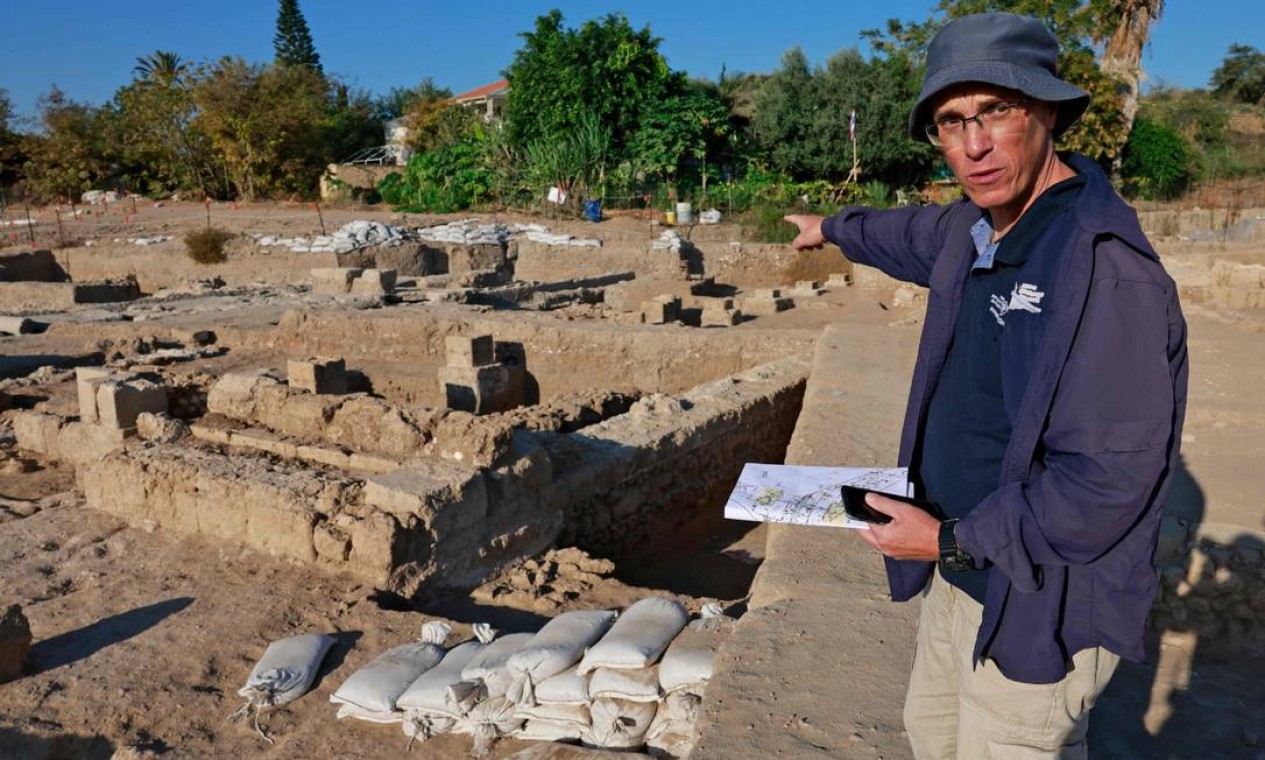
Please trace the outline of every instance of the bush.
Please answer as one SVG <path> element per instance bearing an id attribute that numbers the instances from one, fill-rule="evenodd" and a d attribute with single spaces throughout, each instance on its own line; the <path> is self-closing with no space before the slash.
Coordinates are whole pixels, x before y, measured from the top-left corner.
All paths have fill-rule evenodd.
<path id="1" fill-rule="evenodd" d="M 476 140 L 413 156 L 408 163 L 402 178 L 395 180 L 393 172 L 379 184 L 379 192 L 398 210 L 412 212 L 449 213 L 467 209 L 476 203 L 490 199 L 494 178 L 483 162 L 483 154 Z"/>
<path id="2" fill-rule="evenodd" d="M 1192 176 L 1193 155 L 1188 142 L 1175 129 L 1140 117 L 1135 122 L 1124 149 L 1122 171 L 1127 187 L 1139 197 L 1150 200 L 1171 198 L 1186 190 Z"/>
<path id="3" fill-rule="evenodd" d="M 228 260 L 223 248 L 233 234 L 221 229 L 208 227 L 204 229 L 188 232 L 184 237 L 189 257 L 199 264 L 213 264 L 222 263 Z"/>

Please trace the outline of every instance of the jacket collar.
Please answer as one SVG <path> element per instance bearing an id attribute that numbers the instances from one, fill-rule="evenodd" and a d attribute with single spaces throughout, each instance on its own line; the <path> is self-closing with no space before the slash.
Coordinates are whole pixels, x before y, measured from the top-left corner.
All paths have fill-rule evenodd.
<path id="1" fill-rule="evenodd" d="M 1125 203 L 1115 191 L 1108 178 L 1094 161 L 1080 154 L 1072 153 L 1060 153 L 1060 158 L 1078 173 L 1086 178 L 1086 185 L 1075 201 L 1076 217 L 1082 229 L 1093 235 L 1109 234 L 1120 239 L 1147 258 L 1158 261 L 1159 257 L 1145 236 L 1138 221 L 1136 211 Z"/>

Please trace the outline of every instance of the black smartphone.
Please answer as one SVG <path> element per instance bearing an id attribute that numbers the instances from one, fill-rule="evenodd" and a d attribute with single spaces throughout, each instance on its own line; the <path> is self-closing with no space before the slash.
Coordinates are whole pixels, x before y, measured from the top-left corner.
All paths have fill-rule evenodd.
<path id="1" fill-rule="evenodd" d="M 892 520 L 889 516 L 871 508 L 865 501 L 865 495 L 873 491 L 853 486 L 843 485 L 841 489 L 845 512 L 850 518 L 868 523 L 881 524 L 887 524 Z M 932 502 L 926 500 L 880 492 L 875 492 L 888 498 L 915 506 L 938 519 L 943 519 L 942 513 L 938 506 Z"/>

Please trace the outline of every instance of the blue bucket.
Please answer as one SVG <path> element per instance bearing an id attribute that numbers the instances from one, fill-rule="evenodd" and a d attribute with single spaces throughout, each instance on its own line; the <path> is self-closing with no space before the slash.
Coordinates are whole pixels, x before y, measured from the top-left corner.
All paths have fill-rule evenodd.
<path id="1" fill-rule="evenodd" d="M 584 214 L 585 218 L 592 222 L 601 222 L 601 199 L 594 200 L 589 200 L 584 202 Z"/>

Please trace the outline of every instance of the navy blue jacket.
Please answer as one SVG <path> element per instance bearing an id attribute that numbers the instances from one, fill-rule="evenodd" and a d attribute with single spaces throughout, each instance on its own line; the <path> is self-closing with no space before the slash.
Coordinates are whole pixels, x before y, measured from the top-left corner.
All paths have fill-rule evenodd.
<path id="1" fill-rule="evenodd" d="M 1163 500 L 1178 463 L 1188 373 L 1185 324 L 1175 286 L 1143 234 L 1134 211 L 1119 197 L 1094 162 L 1070 153 L 1063 160 L 1088 180 L 1073 206 L 1054 221 L 1040 243 L 1059 249 L 1032 278 L 1044 294 L 1038 318 L 1017 320 L 1004 331 L 1001 346 L 1003 395 L 1013 429 L 997 486 L 955 529 L 959 544 L 990 571 L 983 616 L 974 651 L 975 661 L 987 655 L 1013 681 L 1047 684 L 1064 678 L 1075 651 L 1099 645 L 1125 658 L 1142 661 L 1145 623 L 1159 583 L 1154 561 Z M 951 205 L 879 210 L 848 206 L 822 224 L 825 236 L 855 262 L 877 267 L 894 278 L 930 287 L 926 316 L 903 429 L 899 465 L 917 468 L 928 402 L 945 362 L 968 268 L 976 253 L 968 230 L 983 212 L 965 199 Z M 934 562 L 886 560 L 892 599 L 902 602 L 921 592 L 933 571 Z"/>

